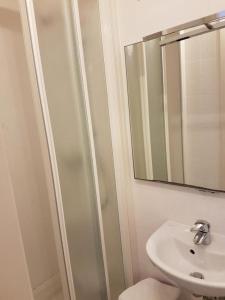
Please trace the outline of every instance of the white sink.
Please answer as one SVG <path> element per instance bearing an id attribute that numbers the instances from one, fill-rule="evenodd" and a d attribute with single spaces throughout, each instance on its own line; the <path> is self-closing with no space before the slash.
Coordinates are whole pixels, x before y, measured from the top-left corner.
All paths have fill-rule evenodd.
<path id="1" fill-rule="evenodd" d="M 187 290 L 194 294 L 206 296 L 213 296 L 217 297 L 225 296 L 225 236 L 219 234 L 211 233 L 212 240 L 210 245 L 195 245 L 193 242 L 194 233 L 190 232 L 190 226 L 177 223 L 172 221 L 168 221 L 161 226 L 150 238 L 147 243 L 147 253 L 153 264 L 166 274 L 169 280 L 179 287 Z M 204 278 L 203 280 L 189 276 L 192 272 L 197 272 L 203 274 Z"/>

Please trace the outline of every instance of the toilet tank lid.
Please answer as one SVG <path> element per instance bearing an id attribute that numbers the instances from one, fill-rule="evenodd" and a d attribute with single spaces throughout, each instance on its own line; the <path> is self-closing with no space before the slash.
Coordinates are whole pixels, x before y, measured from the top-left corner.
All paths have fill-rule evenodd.
<path id="1" fill-rule="evenodd" d="M 119 300 L 177 300 L 180 294 L 180 290 L 178 288 L 165 284 L 162 283 L 154 279 L 150 278 L 149 278 L 139 282 L 135 285 L 131 287 L 126 290 L 120 295 Z"/>

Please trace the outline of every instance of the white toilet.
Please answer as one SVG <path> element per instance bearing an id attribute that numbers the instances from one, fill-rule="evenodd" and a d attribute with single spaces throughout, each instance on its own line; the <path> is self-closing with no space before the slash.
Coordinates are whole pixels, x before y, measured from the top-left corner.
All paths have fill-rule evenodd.
<path id="1" fill-rule="evenodd" d="M 158 281 L 154 279 L 149 278 L 142 281 L 124 291 L 119 297 L 119 300 L 176 300 L 178 299 L 180 294 L 180 290 L 178 288 L 163 284 Z"/>

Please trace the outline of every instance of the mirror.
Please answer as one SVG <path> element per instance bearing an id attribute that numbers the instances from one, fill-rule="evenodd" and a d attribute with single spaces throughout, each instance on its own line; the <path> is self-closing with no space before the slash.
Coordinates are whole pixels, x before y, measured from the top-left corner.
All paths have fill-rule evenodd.
<path id="1" fill-rule="evenodd" d="M 162 32 L 146 38 L 142 42 L 131 45 L 125 47 L 126 68 L 133 155 L 134 169 L 136 179 L 159 181 L 221 191 L 225 191 L 225 28 L 224 19 L 217 16 L 216 21 L 211 17 L 210 22 L 206 23 L 207 18 L 193 22 L 194 26 L 190 27 L 190 23 L 178 27 L 179 30 L 167 30 L 166 34 Z"/>

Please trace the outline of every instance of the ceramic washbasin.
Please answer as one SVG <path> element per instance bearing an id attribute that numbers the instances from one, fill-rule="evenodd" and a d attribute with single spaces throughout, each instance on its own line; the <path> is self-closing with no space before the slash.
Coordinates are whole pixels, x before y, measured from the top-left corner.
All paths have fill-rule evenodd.
<path id="1" fill-rule="evenodd" d="M 218 297 L 225 296 L 225 236 L 211 232 L 211 241 L 210 245 L 195 245 L 193 242 L 194 233 L 190 232 L 190 226 L 171 221 L 167 221 L 151 236 L 147 243 L 147 253 L 153 264 L 157 267 L 177 286 L 198 295 L 209 296 L 214 296 Z M 201 273 L 204 277 L 204 279 L 193 278 L 190 274 L 195 272 Z"/>

